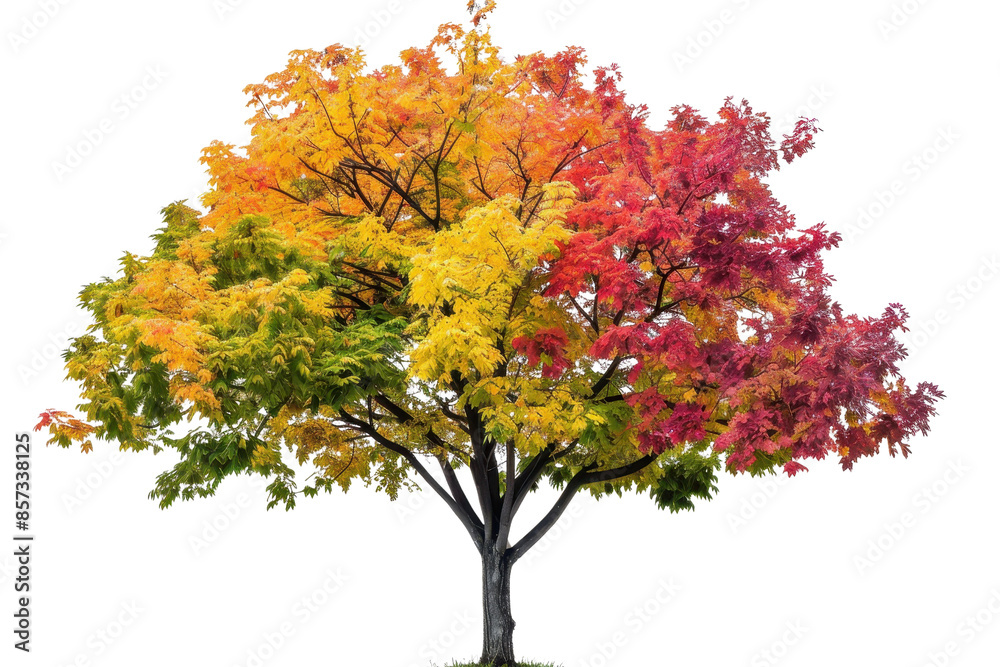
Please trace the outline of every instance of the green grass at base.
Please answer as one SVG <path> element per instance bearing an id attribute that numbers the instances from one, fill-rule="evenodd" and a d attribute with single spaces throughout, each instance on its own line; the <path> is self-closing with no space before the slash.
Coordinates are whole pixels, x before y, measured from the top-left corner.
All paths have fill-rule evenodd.
<path id="1" fill-rule="evenodd" d="M 561 667 L 560 665 L 556 665 L 553 663 L 540 663 L 524 661 L 519 661 L 518 663 L 519 667 Z M 459 663 L 455 662 L 445 666 L 446 667 L 482 667 L 481 663 L 471 662 L 467 662 Z"/>

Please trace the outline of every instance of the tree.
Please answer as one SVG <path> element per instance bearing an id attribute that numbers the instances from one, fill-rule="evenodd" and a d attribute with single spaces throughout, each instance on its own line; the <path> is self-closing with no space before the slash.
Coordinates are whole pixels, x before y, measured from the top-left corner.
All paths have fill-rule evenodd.
<path id="1" fill-rule="evenodd" d="M 250 145 L 211 144 L 202 155 L 211 180 L 203 214 L 181 201 L 168 205 L 151 256 L 124 255 L 121 275 L 85 286 L 80 298 L 96 322 L 65 353 L 68 376 L 82 384 L 84 420 L 54 409 L 41 414 L 55 444 L 91 450 L 91 437 L 117 441 L 123 450 L 176 450 L 181 461 L 160 475 L 151 494 L 161 505 L 213 494 L 226 476 L 245 473 L 268 477 L 269 508 L 361 482 L 391 496 L 415 485 L 430 486 L 458 518 L 482 560 L 483 664 L 515 665 L 509 587 L 512 566 L 556 523 L 576 494 L 647 493 L 659 507 L 677 512 L 716 492 L 717 472 L 797 475 L 806 460 L 836 456 L 844 469 L 881 449 L 908 455 L 907 439 L 925 432 L 941 392 L 931 383 L 909 386 L 899 373 L 906 310 L 893 303 L 878 318 L 847 315 L 829 296 L 821 255 L 841 239 L 820 225 L 801 229 L 768 189 L 766 176 L 812 148 L 817 127 L 806 118 L 776 144 L 766 115 L 727 98 L 714 122 L 681 105 L 663 130 L 648 128 L 646 107 L 626 103 L 617 66 L 598 67 L 588 83 L 581 48 L 503 60 L 481 23 L 491 4 L 476 12 L 471 30 L 445 23 L 427 47 L 404 50 L 399 63 L 366 72 L 362 52 L 341 46 L 292 52 L 287 68 L 246 89 L 254 110 Z M 545 479 L 562 492 L 538 524 L 511 530 L 524 501 Z M 305 466 L 314 474 L 297 484 L 296 472 Z"/>

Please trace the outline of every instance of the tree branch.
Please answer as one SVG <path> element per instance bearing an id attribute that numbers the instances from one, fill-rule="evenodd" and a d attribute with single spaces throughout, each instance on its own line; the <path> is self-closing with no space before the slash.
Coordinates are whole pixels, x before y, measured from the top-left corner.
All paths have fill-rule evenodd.
<path id="1" fill-rule="evenodd" d="M 507 495 L 514 494 L 512 514 L 515 514 L 531 489 L 541 476 L 546 465 L 552 461 L 556 443 L 553 442 L 533 458 L 522 473 L 516 477 L 512 483 L 508 483 L 505 499 Z M 575 443 L 568 448 L 575 448 Z"/>
<path id="2" fill-rule="evenodd" d="M 470 503 L 460 483 L 454 470 L 444 456 L 438 459 L 449 488 L 457 503 L 474 520 L 481 535 L 483 526 L 482 522 L 478 517 Z"/>
<path id="3" fill-rule="evenodd" d="M 570 480 L 552 508 L 520 541 L 506 552 L 511 563 L 517 560 L 541 539 L 548 530 L 557 522 L 568 506 L 579 489 L 587 484 L 611 481 L 634 474 L 640 471 L 655 461 L 658 455 L 654 454 L 649 454 L 627 465 L 604 471 L 593 471 L 594 464 L 586 465 Z"/>
<path id="4" fill-rule="evenodd" d="M 604 388 L 608 385 L 621 363 L 623 359 L 622 355 L 617 355 L 612 362 L 609 367 L 598 381 L 593 387 L 591 393 L 591 399 L 596 398 Z"/>
<path id="5" fill-rule="evenodd" d="M 482 544 L 482 531 L 477 518 L 474 514 L 469 514 L 441 485 L 428 471 L 412 451 L 397 443 L 381 435 L 374 427 L 355 417 L 341 407 L 339 414 L 341 419 L 367 435 L 380 445 L 402 456 L 424 481 L 442 498 L 468 531 L 477 549 L 481 550 Z"/>
<path id="6" fill-rule="evenodd" d="M 507 549 L 509 534 L 514 512 L 513 507 L 515 495 L 512 491 L 516 475 L 516 450 L 513 440 L 508 440 L 506 444 L 506 487 L 503 499 L 498 532 L 495 544 L 496 551 L 501 554 Z"/>

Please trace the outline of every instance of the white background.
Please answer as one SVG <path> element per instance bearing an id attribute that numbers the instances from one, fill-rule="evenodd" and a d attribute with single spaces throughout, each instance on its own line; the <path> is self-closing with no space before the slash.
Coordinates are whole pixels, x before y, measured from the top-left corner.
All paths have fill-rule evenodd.
<path id="1" fill-rule="evenodd" d="M 995 211 L 998 4 L 955 1 L 877 0 L 812 3 L 790 0 L 687 2 L 502 0 L 491 31 L 506 55 L 584 46 L 593 65 L 619 63 L 631 102 L 648 104 L 652 126 L 660 127 L 675 104 L 687 103 L 713 117 L 725 97 L 745 98 L 784 125 L 797 114 L 816 116 L 823 130 L 813 151 L 775 175 L 773 189 L 806 226 L 823 221 L 846 237 L 827 257 L 835 297 L 850 312 L 877 316 L 888 302 L 902 302 L 913 316 L 912 356 L 904 366 L 908 380 L 934 380 L 947 394 L 929 437 L 916 439 L 910 459 L 864 458 L 850 474 L 825 460 L 791 481 L 725 477 L 718 498 L 680 516 L 659 512 L 645 496 L 577 504 L 556 532 L 514 570 L 515 645 L 519 655 L 573 667 L 609 665 L 927 665 L 995 665 L 1000 649 L 1000 541 L 997 534 L 996 327 L 998 230 Z M 42 446 L 38 437 L 33 460 L 33 653 L 12 650 L 12 546 L 0 549 L 2 664 L 253 666 L 252 651 L 270 666 L 363 665 L 406 667 L 479 655 L 479 561 L 461 527 L 437 499 L 419 494 L 393 503 L 366 490 L 303 501 L 297 510 L 265 512 L 263 492 L 244 477 L 227 483 L 216 497 L 160 510 L 146 497 L 168 457 L 122 456 L 104 442 L 91 455 Z M 283 68 L 289 50 L 353 42 L 367 24 L 369 63 L 391 62 L 403 47 L 426 45 L 440 22 L 467 22 L 463 0 L 402 0 L 390 14 L 388 1 L 213 0 L 52 2 L 46 18 L 41 1 L 5 0 L 0 21 L 4 99 L 0 263 L 3 268 L 3 354 L 0 498 L 3 544 L 12 544 L 13 435 L 32 427 L 42 409 L 73 409 L 77 401 L 52 344 L 88 323 L 75 301 L 81 285 L 114 273 L 124 250 L 147 254 L 162 206 L 204 190 L 200 150 L 215 138 L 242 145 L 248 138 L 243 87 Z M 53 169 L 107 118 L 112 131 L 68 174 Z M 293 630 L 276 652 L 263 639 L 282 628 Z M 346 581 L 328 597 L 321 586 L 337 570 Z M 324 601 L 307 616 L 296 604 L 305 595 Z M 870 224 L 859 224 L 859 210 L 871 211 Z M 124 118 L 123 93 L 135 105 Z"/>

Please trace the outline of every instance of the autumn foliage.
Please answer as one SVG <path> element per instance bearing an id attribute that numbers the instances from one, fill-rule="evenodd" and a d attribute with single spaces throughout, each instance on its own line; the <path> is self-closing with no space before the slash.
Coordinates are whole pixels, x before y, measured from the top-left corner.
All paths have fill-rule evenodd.
<path id="1" fill-rule="evenodd" d="M 807 461 L 835 457 L 845 469 L 882 449 L 907 455 L 909 438 L 926 431 L 940 392 L 932 383 L 908 384 L 899 374 L 906 310 L 894 303 L 874 318 L 851 315 L 830 299 L 822 258 L 840 239 L 820 224 L 800 226 L 765 184 L 768 174 L 812 148 L 817 129 L 810 119 L 775 141 L 766 115 L 727 99 L 713 121 L 681 104 L 663 129 L 648 127 L 646 107 L 627 104 L 617 67 L 597 67 L 589 77 L 581 48 L 503 60 L 484 29 L 445 24 L 427 47 L 404 50 L 399 63 L 367 70 L 361 52 L 340 46 L 292 52 L 287 68 L 249 87 L 252 139 L 244 148 L 215 142 L 203 151 L 212 189 L 202 198 L 206 214 L 179 202 L 167 206 L 150 256 L 125 255 L 120 276 L 86 286 L 81 297 L 96 323 L 67 350 L 67 373 L 82 385 L 84 424 L 60 412 L 45 412 L 42 423 L 62 446 L 97 436 L 133 450 L 175 448 L 182 460 L 161 476 L 152 494 L 164 503 L 211 493 L 225 476 L 246 471 L 269 476 L 272 505 L 361 481 L 394 495 L 411 480 L 432 486 L 457 514 L 479 548 L 491 544 L 515 561 L 563 510 L 557 507 L 519 541 L 508 546 L 510 522 L 528 491 L 546 477 L 567 493 L 639 490 L 674 511 L 714 492 L 715 471 L 797 474 Z M 477 494 L 469 501 L 455 472 L 468 467 Z M 295 464 L 310 464 L 318 474 L 299 485 Z M 442 483 L 425 466 L 439 466 Z"/>

